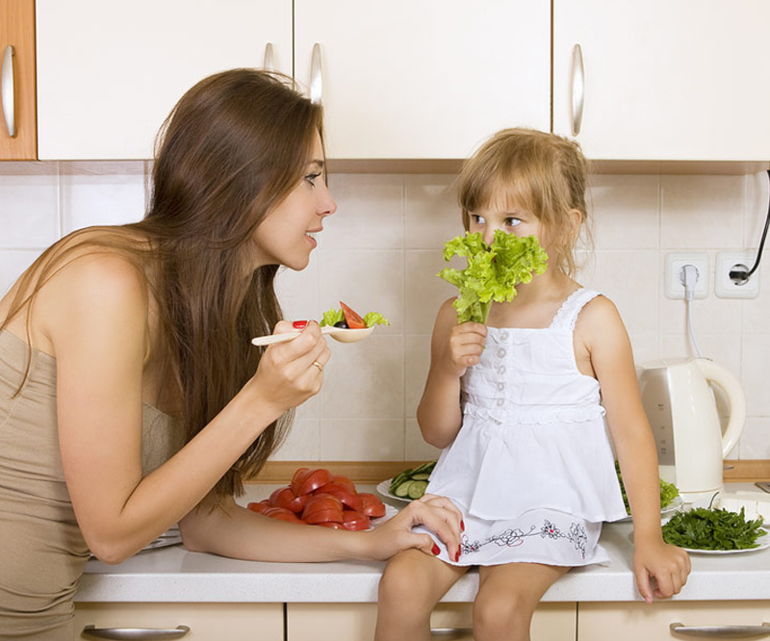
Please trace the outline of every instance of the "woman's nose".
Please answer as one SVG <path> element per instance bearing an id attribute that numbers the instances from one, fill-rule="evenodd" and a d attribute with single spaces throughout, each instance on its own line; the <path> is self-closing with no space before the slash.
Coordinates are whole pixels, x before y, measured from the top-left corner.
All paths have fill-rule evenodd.
<path id="1" fill-rule="evenodd" d="M 319 208 L 318 213 L 322 215 L 330 215 L 336 212 L 337 206 L 336 202 L 332 196 L 330 191 L 327 186 L 325 193 L 324 198 L 322 198 L 319 204 Z"/>

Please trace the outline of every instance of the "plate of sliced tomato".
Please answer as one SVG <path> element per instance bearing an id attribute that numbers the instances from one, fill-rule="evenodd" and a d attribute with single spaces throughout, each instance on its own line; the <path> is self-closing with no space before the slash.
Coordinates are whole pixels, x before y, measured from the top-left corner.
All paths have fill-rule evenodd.
<path id="1" fill-rule="evenodd" d="M 268 517 L 292 523 L 355 531 L 368 530 L 396 515 L 397 510 L 391 506 L 386 505 L 374 494 L 358 491 L 354 483 L 347 477 L 332 474 L 327 468 L 299 468 L 294 474 L 290 483 L 273 491 L 268 499 L 248 503 L 247 508 Z"/>

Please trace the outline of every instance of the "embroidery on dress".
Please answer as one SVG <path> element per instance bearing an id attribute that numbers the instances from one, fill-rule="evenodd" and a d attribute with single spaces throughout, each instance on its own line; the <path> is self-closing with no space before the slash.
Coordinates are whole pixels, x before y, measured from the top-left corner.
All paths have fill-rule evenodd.
<path id="1" fill-rule="evenodd" d="M 580 551 L 583 559 L 585 559 L 586 547 L 588 538 L 584 527 L 580 524 L 572 522 L 568 533 L 563 532 L 559 527 L 545 519 L 542 526 L 538 531 L 535 525 L 531 526 L 528 532 L 523 532 L 520 528 L 506 530 L 500 534 L 486 538 L 483 543 L 477 540 L 472 542 L 469 541 L 467 535 L 462 536 L 461 549 L 462 555 L 476 552 L 486 545 L 493 544 L 503 547 L 517 547 L 523 544 L 527 537 L 538 536 L 555 540 L 564 539 L 572 543 L 576 550 Z"/>

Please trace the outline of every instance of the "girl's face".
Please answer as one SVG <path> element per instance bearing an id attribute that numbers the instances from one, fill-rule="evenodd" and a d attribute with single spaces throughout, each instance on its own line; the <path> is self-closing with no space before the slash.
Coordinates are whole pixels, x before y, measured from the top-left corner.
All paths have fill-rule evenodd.
<path id="1" fill-rule="evenodd" d="M 520 207 L 504 204 L 500 206 L 493 205 L 475 212 L 469 212 L 469 232 L 473 233 L 480 232 L 484 242 L 491 246 L 495 231 L 499 229 L 509 234 L 513 234 L 519 237 L 535 236 L 546 251 L 547 236 L 545 228 L 537 217 Z"/>
<path id="2" fill-rule="evenodd" d="M 284 265 L 295 270 L 303 270 L 308 264 L 311 251 L 318 245 L 314 236 L 322 230 L 324 218 L 336 212 L 336 204 L 324 180 L 323 173 L 324 162 L 320 137 L 316 134 L 313 151 L 303 170 L 303 178 L 290 194 L 266 217 L 256 230 L 255 239 L 258 265 L 275 264 Z"/>

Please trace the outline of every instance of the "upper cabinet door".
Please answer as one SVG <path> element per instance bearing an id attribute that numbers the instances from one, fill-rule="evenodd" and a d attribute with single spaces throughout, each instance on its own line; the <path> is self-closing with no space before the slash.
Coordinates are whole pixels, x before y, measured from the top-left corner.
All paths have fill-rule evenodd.
<path id="1" fill-rule="evenodd" d="M 35 9 L 34 0 L 4 0 L 0 5 L 0 96 L 2 100 L 2 114 L 0 126 L 0 160 L 34 160 L 36 156 L 35 77 Z"/>
<path id="2" fill-rule="evenodd" d="M 770 66 L 767 61 L 767 30 L 770 23 L 770 4 L 765 0 L 726 2 L 722 0 L 648 0 L 636 3 L 599 0 L 554 0 L 554 132 L 571 136 L 582 102 L 582 120 L 577 138 L 588 156 L 596 159 L 766 161 L 770 159 Z M 582 53 L 582 77 L 579 64 L 572 64 L 576 44 Z"/>
<path id="3" fill-rule="evenodd" d="M 379 158 L 383 159 L 466 158 L 480 142 L 502 127 L 525 126 L 550 130 L 550 3 L 546 0 L 481 0 L 475 3 L 461 0 L 392 0 L 378 4 L 356 0 L 295 0 L 295 76 L 314 95 L 323 95 L 328 157 L 339 159 Z M 314 66 L 317 72 L 320 63 L 320 81 L 312 77 Z M 321 57 L 313 64 L 314 45 Z"/>
<path id="4" fill-rule="evenodd" d="M 275 69 L 292 75 L 292 8 L 290 0 L 210 0 L 192 3 L 186 0 L 134 0 L 123 2 L 96 0 L 37 0 L 38 130 L 40 159 L 151 159 L 155 135 L 174 105 L 186 90 L 207 75 L 233 67 L 263 67 L 266 47 L 271 42 Z"/>

